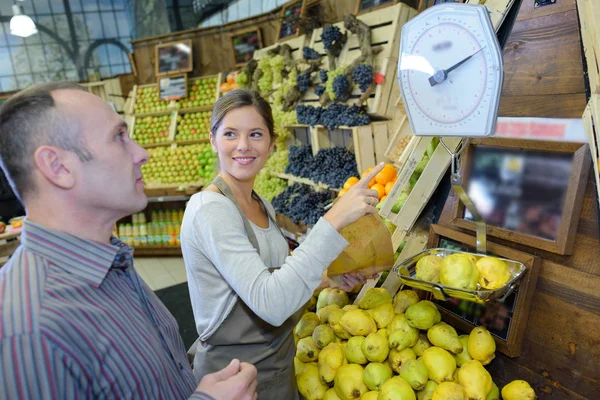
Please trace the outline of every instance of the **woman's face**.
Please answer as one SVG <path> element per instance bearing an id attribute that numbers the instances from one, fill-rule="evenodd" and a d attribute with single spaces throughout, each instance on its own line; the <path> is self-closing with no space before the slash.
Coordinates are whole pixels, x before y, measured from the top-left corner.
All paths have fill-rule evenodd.
<path id="1" fill-rule="evenodd" d="M 213 149 L 217 151 L 220 164 L 220 170 L 222 174 L 227 174 L 237 180 L 244 181 L 253 180 L 265 164 L 274 144 L 271 140 L 270 134 L 263 118 L 258 112 L 254 106 L 245 106 L 231 111 L 226 114 L 215 134 L 211 133 L 210 138 Z"/>

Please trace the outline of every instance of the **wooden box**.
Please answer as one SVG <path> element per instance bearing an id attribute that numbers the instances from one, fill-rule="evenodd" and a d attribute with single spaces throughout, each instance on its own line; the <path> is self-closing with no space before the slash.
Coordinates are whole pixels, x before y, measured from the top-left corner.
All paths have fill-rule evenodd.
<path id="1" fill-rule="evenodd" d="M 600 28 L 599 24 L 600 18 L 600 3 L 596 0 L 577 0 L 577 6 L 581 31 L 581 37 L 583 44 L 584 52 L 587 63 L 588 76 L 591 93 L 600 93 Z"/>
<path id="2" fill-rule="evenodd" d="M 583 116 L 584 125 L 588 138 L 592 159 L 593 169 L 596 185 L 596 190 L 599 204 L 600 206 L 600 94 L 596 94 L 591 96 Z"/>

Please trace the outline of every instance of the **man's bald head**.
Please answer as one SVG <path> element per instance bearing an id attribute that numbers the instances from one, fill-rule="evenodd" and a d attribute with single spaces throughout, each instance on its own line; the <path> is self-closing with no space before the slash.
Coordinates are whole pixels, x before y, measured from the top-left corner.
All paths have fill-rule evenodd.
<path id="1" fill-rule="evenodd" d="M 35 168 L 33 155 L 40 146 L 52 146 L 74 152 L 83 161 L 91 160 L 91 154 L 86 148 L 84 138 L 79 135 L 78 122 L 70 113 L 70 107 L 65 107 L 63 100 L 70 91 L 87 91 L 81 86 L 73 83 L 63 82 L 55 82 L 35 85 L 12 96 L 0 108 L 0 164 L 18 197 L 22 200 L 25 195 L 35 189 L 32 177 Z M 60 101 L 52 94 L 61 90 L 59 97 Z"/>

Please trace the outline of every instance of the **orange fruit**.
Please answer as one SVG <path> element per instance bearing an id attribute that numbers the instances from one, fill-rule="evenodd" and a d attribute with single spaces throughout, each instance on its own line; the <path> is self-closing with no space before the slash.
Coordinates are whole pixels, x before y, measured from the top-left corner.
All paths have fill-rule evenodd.
<path id="1" fill-rule="evenodd" d="M 337 197 L 340 197 L 347 192 L 347 189 L 341 189 L 343 190 L 339 190 L 341 191 L 339 192 Z"/>
<path id="2" fill-rule="evenodd" d="M 385 194 L 385 187 L 382 185 L 378 183 L 375 183 L 371 188 L 372 190 L 376 190 L 378 193 L 378 198 L 381 200 Z"/>
<path id="3" fill-rule="evenodd" d="M 385 185 L 385 192 L 387 196 L 391 191 L 395 183 L 395 179 L 394 181 L 387 182 Z"/>
<path id="4" fill-rule="evenodd" d="M 347 179 L 343 186 L 343 189 L 347 189 L 346 190 L 350 188 L 358 182 L 360 180 L 356 177 L 351 177 Z"/>
<path id="5" fill-rule="evenodd" d="M 370 172 L 373 168 L 367 168 L 366 171 L 365 169 L 361 175 L 361 177 L 363 177 Z M 376 183 L 376 181 L 374 177 L 370 182 L 369 181 L 368 187 L 370 187 Z"/>
<path id="6" fill-rule="evenodd" d="M 376 175 L 375 179 L 378 184 L 385 185 L 389 182 L 390 182 L 396 179 L 397 175 L 395 168 L 390 164 L 386 164 L 382 170 Z"/>
<path id="7" fill-rule="evenodd" d="M 383 196 L 380 200 L 380 202 L 382 202 L 387 198 L 387 194 Z"/>

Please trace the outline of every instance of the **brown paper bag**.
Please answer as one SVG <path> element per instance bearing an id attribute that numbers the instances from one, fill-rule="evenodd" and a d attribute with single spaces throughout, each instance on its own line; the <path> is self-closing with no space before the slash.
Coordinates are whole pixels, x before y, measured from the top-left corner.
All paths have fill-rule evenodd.
<path id="1" fill-rule="evenodd" d="M 378 215 L 371 215 L 361 217 L 356 221 L 343 229 L 340 233 L 349 243 L 345 250 L 329 266 L 327 272 L 331 287 L 337 287 L 341 281 L 341 275 L 345 273 L 354 272 L 359 272 L 368 278 L 374 274 L 392 268 L 394 261 L 394 253 L 392 244 L 391 235 L 382 218 Z"/>

